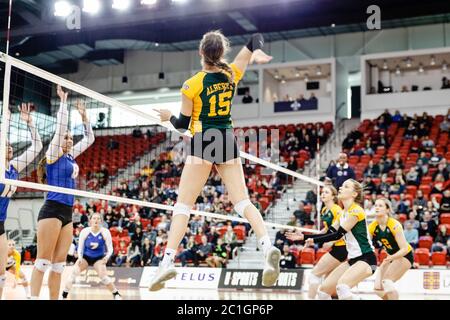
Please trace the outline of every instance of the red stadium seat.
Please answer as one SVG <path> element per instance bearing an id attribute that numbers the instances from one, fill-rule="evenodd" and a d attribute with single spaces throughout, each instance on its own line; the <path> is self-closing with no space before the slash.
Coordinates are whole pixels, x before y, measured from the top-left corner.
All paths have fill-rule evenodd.
<path id="1" fill-rule="evenodd" d="M 301 265 L 309 264 L 313 265 L 315 262 L 315 252 L 313 248 L 303 248 L 303 249 L 301 252 L 300 257 Z"/>
<path id="2" fill-rule="evenodd" d="M 425 177 L 422 177 L 421 184 L 428 185 L 432 183 L 432 177 L 427 176 L 423 176 Z"/>
<path id="3" fill-rule="evenodd" d="M 429 266 L 430 262 L 430 254 L 429 249 L 425 248 L 419 248 L 415 250 L 414 255 L 414 260 L 420 265 L 425 266 Z"/>
<path id="4" fill-rule="evenodd" d="M 429 185 L 422 184 L 419 186 L 419 190 L 423 190 L 421 191 L 425 194 L 424 195 L 428 196 L 430 194 L 431 190 L 431 186 Z"/>
<path id="5" fill-rule="evenodd" d="M 444 252 L 433 252 L 431 257 L 432 265 L 437 266 L 446 266 L 447 264 L 447 252 L 443 251 Z"/>
<path id="6" fill-rule="evenodd" d="M 419 239 L 419 248 L 428 248 L 426 249 L 431 250 L 431 247 L 433 243 L 433 237 L 429 236 L 421 236 Z"/>
<path id="7" fill-rule="evenodd" d="M 412 195 L 414 198 L 415 196 L 417 191 L 417 187 L 416 186 L 408 185 L 407 187 L 406 185 L 406 190 L 407 194 Z"/>
<path id="8" fill-rule="evenodd" d="M 440 217 L 440 223 L 443 224 L 450 224 L 450 214 L 448 213 L 446 214 L 441 214 Z M 449 229 L 448 231 L 450 231 Z"/>
<path id="9" fill-rule="evenodd" d="M 405 214 L 399 214 L 399 221 L 403 224 L 407 219 L 407 215 Z"/>
<path id="10" fill-rule="evenodd" d="M 441 203 L 443 196 L 444 195 L 437 193 L 433 193 L 435 194 L 431 194 L 429 198 L 432 199 L 434 196 L 439 204 L 440 203 Z"/>

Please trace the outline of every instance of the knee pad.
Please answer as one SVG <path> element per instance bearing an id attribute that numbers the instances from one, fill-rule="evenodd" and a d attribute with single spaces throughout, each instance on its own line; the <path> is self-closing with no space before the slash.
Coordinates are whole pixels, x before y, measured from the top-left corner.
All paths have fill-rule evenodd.
<path id="1" fill-rule="evenodd" d="M 3 275 L 1 276 L 0 277 L 0 289 L 4 288 L 6 281 L 6 277 L 7 276 Z"/>
<path id="2" fill-rule="evenodd" d="M 309 285 L 320 285 L 322 281 L 322 277 L 319 277 L 315 275 L 312 273 L 310 273 L 309 278 Z"/>
<path id="3" fill-rule="evenodd" d="M 246 200 L 242 200 L 234 205 L 234 209 L 238 214 L 239 216 L 244 217 L 244 212 L 246 208 L 250 205 L 252 205 L 251 201 L 248 199 L 244 199 Z"/>
<path id="4" fill-rule="evenodd" d="M 382 284 L 385 292 L 388 293 L 394 292 L 396 291 L 396 287 L 394 282 L 392 280 L 386 279 L 387 280 L 382 280 Z"/>
<path id="5" fill-rule="evenodd" d="M 35 268 L 41 272 L 45 273 L 46 271 L 52 267 L 52 265 L 51 261 L 44 259 L 36 259 L 35 264 Z"/>
<path id="6" fill-rule="evenodd" d="M 184 215 L 188 217 L 189 219 L 190 215 L 190 210 L 192 206 L 187 205 L 182 203 L 176 203 L 173 210 L 172 217 L 176 216 L 177 215 Z"/>
<path id="7" fill-rule="evenodd" d="M 111 279 L 107 276 L 106 276 L 101 279 L 101 283 L 106 286 L 112 283 Z"/>
<path id="8" fill-rule="evenodd" d="M 339 299 L 342 300 L 352 300 L 353 298 L 353 293 L 351 292 L 351 288 L 346 284 L 338 284 L 336 287 L 336 291 Z"/>
<path id="9" fill-rule="evenodd" d="M 64 270 L 66 262 L 65 264 L 65 262 L 62 262 L 58 263 L 53 263 L 51 269 L 51 271 L 55 273 L 62 274 Z"/>
<path id="10" fill-rule="evenodd" d="M 317 294 L 318 300 L 332 300 L 331 294 L 330 296 L 329 294 L 322 291 L 318 290 Z"/>

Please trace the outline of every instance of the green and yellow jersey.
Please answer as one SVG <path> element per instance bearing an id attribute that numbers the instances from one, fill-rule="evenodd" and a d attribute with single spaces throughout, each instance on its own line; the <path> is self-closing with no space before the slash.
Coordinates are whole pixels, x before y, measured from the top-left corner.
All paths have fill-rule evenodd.
<path id="1" fill-rule="evenodd" d="M 356 203 L 353 203 L 348 210 L 343 212 L 340 216 L 340 225 L 342 226 L 344 221 L 351 216 L 357 217 L 358 221 L 351 230 L 348 231 L 345 235 L 345 239 L 347 247 L 348 254 L 348 258 L 351 259 L 355 258 L 367 253 L 374 252 L 374 248 L 370 239 L 366 219 L 366 215 L 364 209 Z"/>
<path id="2" fill-rule="evenodd" d="M 326 206 L 322 208 L 321 217 L 326 229 L 328 230 L 339 218 L 342 212 L 342 208 L 339 205 L 335 204 L 329 211 Z M 339 239 L 341 240 L 336 241 L 334 245 L 335 246 L 345 246 L 346 244 L 344 239 Z"/>
<path id="3" fill-rule="evenodd" d="M 8 254 L 8 258 L 6 266 L 7 269 L 14 267 L 15 269 L 15 275 L 16 279 L 19 279 L 20 277 L 21 260 L 21 256 L 19 252 L 18 251 L 14 249 L 12 253 L 13 254 Z"/>
<path id="4" fill-rule="evenodd" d="M 369 232 L 372 237 L 372 241 L 376 241 L 380 242 L 389 255 L 393 255 L 400 250 L 400 248 L 395 238 L 398 232 L 402 232 L 403 229 L 401 223 L 395 219 L 391 217 L 389 217 L 384 231 L 380 226 L 376 220 L 372 222 L 369 226 Z M 410 244 L 408 244 L 408 253 L 412 251 L 412 248 Z"/>
<path id="5" fill-rule="evenodd" d="M 193 110 L 191 118 L 190 130 L 192 135 L 210 128 L 223 129 L 228 129 L 233 127 L 231 116 L 232 99 L 234 96 L 237 85 L 242 78 L 243 74 L 235 64 L 230 64 L 234 74 L 233 84 L 230 83 L 226 74 L 222 72 L 210 73 L 203 71 L 199 72 L 184 83 L 181 92 L 187 97 L 193 101 Z"/>

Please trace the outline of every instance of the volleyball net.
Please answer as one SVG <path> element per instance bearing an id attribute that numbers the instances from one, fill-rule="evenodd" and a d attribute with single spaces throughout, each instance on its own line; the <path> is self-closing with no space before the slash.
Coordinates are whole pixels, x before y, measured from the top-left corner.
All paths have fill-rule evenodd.
<path id="1" fill-rule="evenodd" d="M 161 211 L 172 211 L 185 154 L 176 147 L 190 140 L 189 133 L 181 134 L 169 123 L 161 123 L 157 114 L 151 107 L 131 106 L 84 87 L 7 55 L 0 53 L 1 126 L 0 143 L 0 182 L 6 185 L 1 196 L 29 196 L 37 191 L 44 192 L 55 192 L 72 195 L 76 197 L 103 200 L 117 204 L 124 204 Z M 260 167 L 305 181 L 318 187 L 324 185 L 318 180 L 287 169 L 267 157 L 259 157 L 257 152 L 245 152 L 247 143 L 242 143 L 240 157 Z M 211 218 L 245 223 L 249 221 L 236 215 L 219 213 L 210 208 L 203 210 L 191 210 L 192 214 Z M 75 188 L 60 187 L 69 169 L 76 182 Z M 316 230 L 265 222 L 268 227 L 316 232 Z M 68 149 L 78 165 L 56 162 Z M 275 136 L 269 134 L 269 147 L 275 149 Z M 165 165 L 168 160 L 180 164 L 176 166 Z M 164 201 L 161 201 L 160 189 L 164 189 Z M 220 192 L 226 200 L 226 189 Z M 160 170 L 154 171 L 159 166 Z"/>

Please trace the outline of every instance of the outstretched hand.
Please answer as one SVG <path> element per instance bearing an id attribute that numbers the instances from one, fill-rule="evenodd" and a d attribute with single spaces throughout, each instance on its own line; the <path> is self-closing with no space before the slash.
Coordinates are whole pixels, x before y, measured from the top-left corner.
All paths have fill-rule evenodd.
<path id="1" fill-rule="evenodd" d="M 273 57 L 268 55 L 263 51 L 260 49 L 258 49 L 254 51 L 250 60 L 250 64 L 256 63 L 257 64 L 265 64 L 269 62 L 273 59 Z"/>
<path id="2" fill-rule="evenodd" d="M 286 238 L 292 241 L 300 241 L 304 240 L 304 236 L 302 232 L 298 231 L 292 232 L 293 231 L 289 231 L 285 233 Z"/>
<path id="3" fill-rule="evenodd" d="M 57 85 L 57 94 L 61 100 L 62 103 L 66 103 L 67 101 L 68 96 L 68 92 L 64 92 L 61 86 L 59 85 Z"/>
<path id="4" fill-rule="evenodd" d="M 21 120 L 22 120 L 28 124 L 30 124 L 32 121 L 31 113 L 32 111 L 32 104 L 30 103 L 23 103 L 19 106 L 20 116 Z"/>
<path id="5" fill-rule="evenodd" d="M 171 111 L 166 109 L 152 109 L 156 112 L 157 112 L 160 118 L 161 122 L 164 122 L 169 121 L 172 115 Z"/>
<path id="6" fill-rule="evenodd" d="M 87 118 L 86 106 L 85 106 L 84 102 L 78 99 L 77 99 L 75 104 L 78 111 L 81 116 L 83 121 L 85 121 Z"/>

